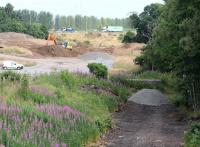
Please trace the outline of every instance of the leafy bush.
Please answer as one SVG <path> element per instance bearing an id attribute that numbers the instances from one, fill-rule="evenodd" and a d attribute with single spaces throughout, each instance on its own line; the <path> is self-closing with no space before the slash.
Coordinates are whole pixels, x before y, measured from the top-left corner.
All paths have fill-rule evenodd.
<path id="1" fill-rule="evenodd" d="M 191 125 L 190 129 L 185 135 L 185 147 L 199 147 L 200 145 L 200 123 L 195 123 Z"/>
<path id="2" fill-rule="evenodd" d="M 134 62 L 135 62 L 135 64 L 142 66 L 144 65 L 144 60 L 145 62 L 144 56 L 138 56 L 140 57 L 136 57 L 136 58 Z"/>
<path id="3" fill-rule="evenodd" d="M 6 71 L 0 74 L 0 79 L 3 80 L 4 79 L 12 81 L 20 81 L 20 79 L 21 75 L 15 72 L 11 71 Z"/>
<path id="4" fill-rule="evenodd" d="M 31 25 L 29 24 L 29 20 L 28 22 L 24 21 L 24 20 L 17 11 L 14 11 L 14 7 L 10 4 L 7 4 L 5 8 L 3 7 L 0 8 L 0 32 L 10 32 L 25 33 L 33 36 L 39 38 L 47 38 L 48 33 L 48 29 L 42 24 L 38 23 L 34 23 Z"/>
<path id="5" fill-rule="evenodd" d="M 106 66 L 100 63 L 90 63 L 92 64 L 88 64 L 88 67 L 91 73 L 93 74 L 98 78 L 107 78 L 108 74 L 108 70 Z"/>
<path id="6" fill-rule="evenodd" d="M 15 20 L 10 20 L 6 22 L 6 27 L 2 28 L 2 30 L 4 30 L 6 32 L 19 32 L 23 33 L 27 31 L 27 29 L 23 23 L 19 21 Z"/>
<path id="7" fill-rule="evenodd" d="M 64 82 L 66 86 L 70 89 L 73 89 L 71 88 L 75 87 L 75 85 L 76 83 L 74 78 L 73 75 L 68 72 L 63 71 L 62 73 L 61 71 L 61 78 Z"/>
<path id="8" fill-rule="evenodd" d="M 29 89 L 29 83 L 28 78 L 25 74 L 21 79 L 20 82 L 20 86 L 19 93 L 22 98 L 26 99 L 28 95 Z"/>
<path id="9" fill-rule="evenodd" d="M 51 97 L 42 95 L 43 94 L 36 93 L 29 90 L 27 92 L 27 97 L 33 101 L 34 103 L 39 104 L 48 103 L 51 99 Z"/>
<path id="10" fill-rule="evenodd" d="M 137 75 L 136 79 L 137 78 L 142 79 L 162 79 L 163 74 L 159 72 L 155 71 L 146 71 L 144 72 L 140 73 L 142 74 Z"/>
<path id="11" fill-rule="evenodd" d="M 175 106 L 178 107 L 183 107 L 187 106 L 187 98 L 179 94 L 176 94 L 172 96 L 171 95 L 170 99 Z"/>
<path id="12" fill-rule="evenodd" d="M 119 76 L 113 76 L 109 79 L 113 82 L 115 82 L 122 85 L 130 88 L 134 88 L 135 90 L 139 90 L 144 88 L 148 88 L 153 89 L 151 88 L 156 88 L 156 86 L 149 83 L 137 80 L 136 81 L 132 80 L 131 81 L 129 77 L 126 77 L 118 75 Z"/>
<path id="13" fill-rule="evenodd" d="M 134 33 L 130 31 L 128 31 L 125 35 L 122 41 L 124 43 L 129 43 L 134 42 L 135 37 L 135 33 Z"/>
<path id="14" fill-rule="evenodd" d="M 31 35 L 37 38 L 41 38 L 44 39 L 48 37 L 48 32 L 47 28 L 43 25 L 38 23 L 35 23 L 31 25 L 26 26 L 28 27 L 28 28 L 26 32 L 26 33 Z"/>
<path id="15" fill-rule="evenodd" d="M 108 118 L 97 118 L 95 122 L 95 123 L 97 126 L 100 132 L 103 132 L 107 129 L 112 127 L 112 121 L 110 117 Z"/>

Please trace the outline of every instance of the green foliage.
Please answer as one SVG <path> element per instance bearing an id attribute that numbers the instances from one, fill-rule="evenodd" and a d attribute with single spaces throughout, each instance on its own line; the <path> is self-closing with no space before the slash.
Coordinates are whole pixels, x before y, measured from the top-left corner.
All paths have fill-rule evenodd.
<path id="1" fill-rule="evenodd" d="M 88 64 L 88 67 L 91 73 L 93 74 L 98 78 L 107 78 L 108 74 L 108 70 L 106 66 L 100 63 L 90 63 L 92 64 Z"/>
<path id="2" fill-rule="evenodd" d="M 17 20 L 7 20 L 3 26 L 1 26 L 1 31 L 6 32 L 19 32 L 23 33 L 27 31 L 27 29 L 23 23 Z"/>
<path id="3" fill-rule="evenodd" d="M 145 88 L 154 89 L 154 88 L 158 88 L 158 86 L 147 82 L 145 82 L 141 80 L 136 80 L 138 79 L 134 80 L 135 79 L 131 80 L 130 77 L 127 77 L 119 75 L 120 76 L 113 76 L 109 79 L 112 81 L 120 84 L 126 87 L 133 88 L 136 92 L 136 90 L 140 90 Z"/>
<path id="4" fill-rule="evenodd" d="M 20 81 L 20 86 L 19 93 L 22 98 L 27 99 L 28 98 L 29 88 L 29 81 L 27 75 L 23 75 Z"/>
<path id="5" fill-rule="evenodd" d="M 193 123 L 190 128 L 189 130 L 185 135 L 185 147 L 199 147 L 200 145 L 200 123 Z"/>
<path id="6" fill-rule="evenodd" d="M 37 23 L 32 24 L 31 26 L 27 26 L 29 27 L 27 33 L 37 38 L 41 38 L 44 39 L 48 37 L 48 33 L 47 29 L 44 25 Z"/>
<path id="7" fill-rule="evenodd" d="M 128 31 L 123 38 L 122 42 L 125 43 L 129 43 L 134 42 L 135 36 L 136 36 L 135 33 L 134 33 L 130 31 Z"/>
<path id="8" fill-rule="evenodd" d="M 39 23 L 43 25 L 48 29 L 52 28 L 53 24 L 53 15 L 49 12 L 42 11 L 38 14 L 37 18 Z"/>
<path id="9" fill-rule="evenodd" d="M 69 89 L 71 89 L 75 87 L 76 85 L 76 83 L 74 77 L 73 77 L 71 73 L 70 75 L 70 73 L 66 71 L 67 72 L 63 71 L 61 73 L 61 78 L 62 80 Z"/>
<path id="10" fill-rule="evenodd" d="M 39 16 L 43 18 L 42 22 L 39 21 L 39 23 L 33 22 L 35 21 L 30 22 L 32 18 L 30 18 L 33 14 L 33 19 L 35 16 L 35 12 L 31 11 L 29 12 L 28 10 L 22 11 L 16 11 L 12 10 L 15 8 L 10 4 L 7 4 L 5 8 L 4 7 L 0 8 L 0 32 L 14 32 L 30 34 L 31 35 L 38 38 L 47 38 L 48 32 L 48 28 L 50 27 L 49 20 L 50 15 L 48 12 L 47 14 L 45 13 L 43 16 L 39 15 Z M 49 19 L 44 19 L 47 17 Z M 48 15 L 46 17 L 45 14 Z"/>
<path id="11" fill-rule="evenodd" d="M 162 73 L 155 71 L 147 71 L 143 72 L 140 74 L 136 76 L 136 78 L 143 79 L 161 79 L 163 75 Z"/>
<path id="12" fill-rule="evenodd" d="M 56 95 L 58 99 L 64 98 L 65 95 L 63 93 L 60 89 L 56 89 L 55 94 Z"/>
<path id="13" fill-rule="evenodd" d="M 162 10 L 163 5 L 162 4 L 154 3 L 156 4 L 152 4 L 145 7 L 143 12 L 138 15 L 135 13 L 134 13 L 129 17 L 131 21 L 132 27 L 136 28 L 137 32 L 137 35 L 133 38 L 129 38 L 132 39 L 127 41 L 132 42 L 146 43 L 150 40 L 152 36 L 152 32 L 154 27 L 154 25 L 157 19 L 160 15 Z"/>
<path id="14" fill-rule="evenodd" d="M 179 85 L 177 90 L 186 98 L 187 104 L 191 106 L 189 107 L 197 111 L 200 107 L 200 99 L 199 95 L 200 79 L 200 59 L 199 61 L 200 55 L 199 49 L 200 47 L 200 37 L 199 33 L 200 27 L 200 18 L 199 20 L 200 11 L 199 7 L 200 3 L 198 0 L 187 1 L 183 0 L 170 0 L 167 1 L 159 18 L 155 25 L 151 41 L 148 44 L 144 49 L 144 65 L 150 69 L 158 70 L 162 72 L 171 72 L 175 73 L 178 79 L 178 83 L 175 85 Z"/>
<path id="15" fill-rule="evenodd" d="M 100 30 L 103 28 L 101 27 L 110 26 L 122 26 L 125 28 L 130 28 L 130 19 L 128 18 L 121 19 L 117 18 L 114 19 L 110 18 L 103 18 L 103 17 L 99 19 L 99 18 L 92 16 L 83 16 L 79 15 L 71 16 L 61 16 L 57 15 L 55 18 L 55 29 L 58 30 L 63 28 L 67 28 L 71 27 L 79 31 L 89 31 Z"/>
<path id="16" fill-rule="evenodd" d="M 16 81 L 20 81 L 21 75 L 15 72 L 11 71 L 6 71 L 1 73 L 0 74 L 0 79 L 2 80 L 6 79 L 4 80 Z"/>
<path id="17" fill-rule="evenodd" d="M 5 11 L 8 16 L 12 16 L 13 14 L 14 7 L 9 3 L 7 5 L 6 3 L 5 10 Z"/>
<path id="18" fill-rule="evenodd" d="M 112 120 L 109 118 L 96 118 L 95 123 L 97 126 L 100 132 L 104 132 L 107 128 L 108 129 L 112 127 Z"/>
<path id="19" fill-rule="evenodd" d="M 20 83 L 7 81 L 3 84 L 3 88 L 0 96 L 4 98 L 7 103 L 12 107 L 16 105 L 20 108 L 20 111 L 10 112 L 10 110 L 16 110 L 16 108 L 7 108 L 6 114 L 0 112 L 0 121 L 6 122 L 9 127 L 14 129 L 13 133 L 8 132 L 7 137 L 4 136 L 5 140 L 8 144 L 8 146 L 13 147 L 26 145 L 27 146 L 34 146 L 30 139 L 21 139 L 21 135 L 31 127 L 35 127 L 31 123 L 37 121 L 37 126 L 42 123 L 39 129 L 34 129 L 34 134 L 32 140 L 36 139 L 42 146 L 52 146 L 51 139 L 46 140 L 44 134 L 49 134 L 60 143 L 65 143 L 69 146 L 74 146 L 78 147 L 96 140 L 100 135 L 100 133 L 113 126 L 112 125 L 111 113 L 115 110 L 119 104 L 125 102 L 130 94 L 128 89 L 121 85 L 111 83 L 110 81 L 99 79 L 94 76 L 90 76 L 82 74 L 74 74 L 64 71 L 59 73 L 54 72 L 49 74 L 44 74 L 34 77 L 22 76 Z M 67 113 L 61 117 L 57 115 L 62 115 L 62 113 L 48 114 L 48 112 L 60 110 L 66 105 L 74 109 L 66 108 L 71 112 L 76 113 L 76 116 Z M 51 92 L 51 96 L 46 96 L 47 91 L 37 92 L 32 89 L 33 85 L 41 89 L 40 87 L 44 87 Z M 49 110 L 44 112 L 37 110 L 40 105 L 42 109 L 48 106 Z M 15 121 L 6 118 L 15 115 L 20 121 Z M 2 131 L 0 131 L 0 142 L 2 142 Z M 19 137 L 15 137 L 18 143 L 12 139 L 14 135 Z M 102 92 L 101 93 L 97 92 L 99 88 Z M 16 127 L 21 131 L 16 131 L 15 127 Z M 76 119 L 80 114 L 81 118 Z M 65 118 L 69 116 L 69 120 Z M 44 126 L 48 127 L 48 129 L 44 128 Z M 86 89 L 83 87 L 89 87 Z M 6 115 L 8 111 L 9 115 Z M 51 123 L 51 125 L 45 125 Z"/>
<path id="20" fill-rule="evenodd" d="M 135 64 L 142 66 L 144 65 L 145 58 L 144 55 L 140 55 L 142 56 L 136 57 L 136 58 L 134 62 L 135 62 Z"/>

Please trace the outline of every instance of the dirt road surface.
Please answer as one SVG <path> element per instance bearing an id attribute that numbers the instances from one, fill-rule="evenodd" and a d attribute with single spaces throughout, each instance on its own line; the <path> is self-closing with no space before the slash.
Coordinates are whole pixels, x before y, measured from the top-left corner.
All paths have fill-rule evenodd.
<path id="1" fill-rule="evenodd" d="M 108 68 L 112 68 L 113 60 L 112 61 L 112 56 L 108 56 L 106 53 L 92 52 L 91 53 L 87 53 L 87 57 L 83 55 L 84 58 L 82 58 L 82 56 L 74 58 L 66 57 L 50 57 L 34 59 L 23 57 L 19 57 L 7 55 L 0 54 L 0 58 L 7 59 L 5 60 L 10 60 L 26 62 L 31 62 L 35 63 L 35 66 L 30 67 L 26 67 L 22 70 L 16 72 L 22 73 L 26 73 L 31 75 L 43 73 L 49 73 L 53 71 L 56 71 L 67 70 L 71 72 L 78 72 L 85 73 L 89 73 L 89 69 L 87 67 L 88 63 L 94 63 L 92 62 L 98 63 L 102 63 L 108 67 Z M 90 59 L 90 56 L 93 56 L 96 55 L 96 59 Z M 0 69 L 0 72 L 4 70 Z"/>
<path id="2" fill-rule="evenodd" d="M 115 114 L 114 115 L 116 126 L 117 127 L 107 134 L 105 138 L 105 142 L 108 142 L 103 146 L 110 147 L 181 147 L 183 144 L 183 136 L 186 129 L 187 123 L 183 120 L 183 116 L 179 114 L 173 105 L 169 104 L 163 104 L 155 106 L 139 104 L 133 101 L 133 96 L 128 102 L 123 111 Z M 160 93 L 149 91 L 154 93 L 149 95 L 150 97 L 155 96 Z M 135 100 L 138 101 L 138 96 Z M 149 101 L 147 95 L 147 101 Z M 141 91 L 140 93 L 139 95 L 141 95 Z M 144 98 L 142 101 L 144 102 Z"/>

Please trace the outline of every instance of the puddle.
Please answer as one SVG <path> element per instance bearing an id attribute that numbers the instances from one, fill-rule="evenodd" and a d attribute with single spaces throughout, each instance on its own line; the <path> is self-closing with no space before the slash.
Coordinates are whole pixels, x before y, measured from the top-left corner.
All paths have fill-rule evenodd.
<path id="1" fill-rule="evenodd" d="M 89 61 L 91 63 L 101 63 L 108 67 L 109 69 L 112 68 L 114 61 L 114 57 L 106 53 L 102 52 L 91 52 L 84 54 L 80 56 L 80 59 Z"/>

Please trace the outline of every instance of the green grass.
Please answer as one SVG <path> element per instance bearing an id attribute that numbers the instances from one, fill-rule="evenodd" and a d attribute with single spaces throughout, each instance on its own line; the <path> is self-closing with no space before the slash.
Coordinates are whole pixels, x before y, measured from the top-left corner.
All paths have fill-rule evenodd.
<path id="1" fill-rule="evenodd" d="M 198 122 L 194 122 L 196 123 L 191 124 L 190 128 L 185 135 L 185 143 L 184 147 L 199 147 L 200 145 L 200 123 Z"/>
<path id="2" fill-rule="evenodd" d="M 109 81 L 95 78 L 96 77 L 77 74 L 72 74 L 64 71 L 58 73 L 44 74 L 34 77 L 29 77 L 10 72 L 0 74 L 1 79 L 0 88 L 0 97 L 1 99 L 0 104 L 5 105 L 8 112 L 6 113 L 0 109 L 0 122 L 6 122 L 7 126 L 13 131 L 5 133 L 6 129 L 0 127 L 0 144 L 12 146 L 34 146 L 39 144 L 43 146 L 51 146 L 55 144 L 60 144 L 64 143 L 68 146 L 76 146 L 76 147 L 85 145 L 98 139 L 101 133 L 105 131 L 112 126 L 112 120 L 111 113 L 117 108 L 118 104 L 126 102 L 127 99 L 131 92 L 126 88 L 120 85 L 114 84 Z M 81 113 L 81 116 L 71 115 L 67 119 L 61 118 L 58 119 L 56 115 L 51 116 L 46 112 L 42 112 L 37 109 L 38 105 L 54 109 L 57 111 L 66 106 L 73 110 Z M 54 126 L 47 129 L 40 129 L 43 133 L 35 131 L 34 137 L 23 140 L 23 133 L 27 131 L 31 124 L 35 121 L 39 121 L 42 120 L 42 126 L 49 123 Z M 14 122 L 10 117 L 13 115 L 18 117 L 22 120 L 27 120 L 23 123 Z M 11 112 L 13 107 L 18 107 L 21 112 Z M 95 86 L 103 92 L 98 93 L 92 88 Z M 47 139 L 45 134 L 49 134 L 52 138 L 51 140 Z M 15 131 L 19 128 L 23 128 L 22 131 Z M 59 130 L 63 128 L 62 130 L 69 130 L 66 132 Z M 82 87 L 89 87 L 89 89 L 85 89 Z M 108 90 L 113 92 L 109 94 Z M 41 136 L 38 139 L 37 136 Z"/>

